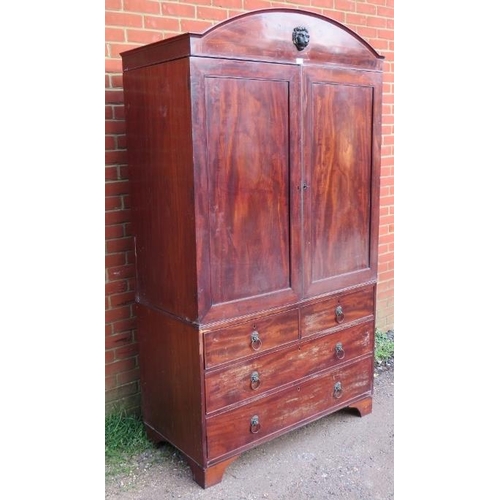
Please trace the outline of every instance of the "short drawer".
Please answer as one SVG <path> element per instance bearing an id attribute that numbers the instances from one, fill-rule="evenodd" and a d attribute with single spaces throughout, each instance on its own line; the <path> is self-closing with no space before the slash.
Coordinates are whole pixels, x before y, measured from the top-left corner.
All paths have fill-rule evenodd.
<path id="1" fill-rule="evenodd" d="M 204 334 L 205 354 L 205 368 L 208 368 L 266 351 L 298 340 L 298 310 L 295 309 L 284 313 L 257 318 L 237 325 L 208 332 Z"/>
<path id="2" fill-rule="evenodd" d="M 266 391 L 275 389 L 283 385 L 290 384 L 299 379 L 340 364 L 348 362 L 373 351 L 373 344 L 374 322 L 368 322 L 315 339 L 304 342 L 291 348 L 270 353 L 264 356 L 235 364 L 223 369 L 216 370 L 206 373 L 205 380 L 206 411 L 209 413 L 225 407 L 259 395 Z"/>
<path id="3" fill-rule="evenodd" d="M 375 288 L 372 286 L 359 290 L 334 296 L 305 306 L 301 308 L 301 333 L 302 337 L 331 329 L 339 326 L 374 314 L 374 300 Z"/>
<path id="4" fill-rule="evenodd" d="M 227 412 L 206 419 L 209 461 L 231 452 L 251 445 L 273 434 L 277 435 L 293 427 L 340 408 L 347 406 L 350 401 L 364 394 L 371 395 L 373 375 L 373 357 L 367 357 L 356 362 L 331 371 L 303 383 Z"/>

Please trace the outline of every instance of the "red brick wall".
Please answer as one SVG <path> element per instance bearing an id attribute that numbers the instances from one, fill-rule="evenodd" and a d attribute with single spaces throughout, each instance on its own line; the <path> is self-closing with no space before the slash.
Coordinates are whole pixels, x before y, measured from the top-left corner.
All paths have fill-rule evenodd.
<path id="1" fill-rule="evenodd" d="M 393 329 L 394 265 L 394 241 L 393 236 L 394 214 L 394 56 L 393 30 L 394 22 L 394 0 L 294 0 L 278 2 L 267 0 L 197 0 L 175 1 L 147 0 L 105 0 L 105 113 L 106 183 L 105 187 L 106 289 L 105 361 L 106 375 L 106 411 L 118 403 L 131 410 L 138 410 L 140 397 L 135 321 L 133 310 L 134 284 L 133 257 L 129 218 L 130 214 L 126 154 L 120 53 L 128 49 L 166 38 L 185 31 L 200 32 L 229 17 L 256 9 L 276 7 L 298 8 L 319 13 L 342 23 L 360 35 L 386 58 L 384 68 L 383 122 L 379 275 L 377 325 L 381 330 Z"/>

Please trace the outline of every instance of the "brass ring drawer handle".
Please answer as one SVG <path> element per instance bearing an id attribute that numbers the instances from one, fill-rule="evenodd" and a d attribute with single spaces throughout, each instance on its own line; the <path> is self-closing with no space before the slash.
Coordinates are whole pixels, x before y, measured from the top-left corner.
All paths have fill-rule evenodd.
<path id="1" fill-rule="evenodd" d="M 258 433 L 261 427 L 260 422 L 259 424 L 259 419 L 258 415 L 255 415 L 251 418 L 250 423 L 250 432 L 254 434 Z"/>
<path id="2" fill-rule="evenodd" d="M 338 323 L 342 323 L 344 320 L 344 315 L 343 310 L 341 305 L 338 305 L 335 310 L 336 320 Z"/>
<path id="3" fill-rule="evenodd" d="M 253 371 L 250 377 L 251 382 L 250 385 L 250 386 L 252 390 L 256 390 L 261 385 L 261 381 L 259 375 L 257 371 Z"/>
<path id="4" fill-rule="evenodd" d="M 345 357 L 345 352 L 343 349 L 342 343 L 340 342 L 338 342 L 335 347 L 335 352 L 337 359 L 341 360 L 342 359 Z"/>
<path id="5" fill-rule="evenodd" d="M 334 388 L 333 396 L 338 399 L 339 398 L 342 396 L 342 385 L 340 381 L 335 383 Z"/>
<path id="6" fill-rule="evenodd" d="M 259 332 L 256 330 L 254 330 L 251 334 L 251 345 L 252 349 L 256 351 L 260 349 L 262 345 L 262 341 L 259 337 Z"/>

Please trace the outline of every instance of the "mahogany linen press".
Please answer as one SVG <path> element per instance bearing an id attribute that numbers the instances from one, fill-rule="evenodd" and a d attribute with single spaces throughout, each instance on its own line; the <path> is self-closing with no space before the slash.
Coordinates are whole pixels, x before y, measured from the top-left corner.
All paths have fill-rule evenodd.
<path id="1" fill-rule="evenodd" d="M 246 13 L 223 22 L 200 34 L 186 33 L 122 53 L 127 146 L 131 187 L 132 228 L 135 242 L 136 302 L 143 419 L 152 441 L 167 441 L 180 450 L 192 469 L 194 480 L 205 489 L 221 481 L 227 466 L 244 451 L 340 409 L 353 407 L 363 416 L 372 410 L 379 212 L 382 76 L 383 57 L 351 30 L 337 22 L 317 14 L 293 9 L 268 9 Z"/>

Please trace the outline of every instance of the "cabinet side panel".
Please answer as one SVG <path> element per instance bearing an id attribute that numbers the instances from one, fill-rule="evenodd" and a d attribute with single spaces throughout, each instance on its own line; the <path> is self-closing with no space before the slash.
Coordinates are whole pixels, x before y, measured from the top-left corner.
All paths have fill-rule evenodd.
<path id="1" fill-rule="evenodd" d="M 138 302 L 151 305 L 170 312 L 178 316 L 193 319 L 197 318 L 196 293 L 196 259 L 193 196 L 193 169 L 189 85 L 189 63 L 182 59 L 162 64 L 124 72 L 124 95 L 127 124 L 127 144 L 131 185 L 132 216 L 136 250 L 136 298 Z"/>
<path id="2" fill-rule="evenodd" d="M 201 366 L 202 362 L 199 344 L 199 333 L 197 328 L 185 324 L 139 303 L 137 307 L 138 327 L 139 355 L 140 362 L 142 410 L 144 423 L 153 429 L 185 454 L 203 466 L 203 403 Z"/>

